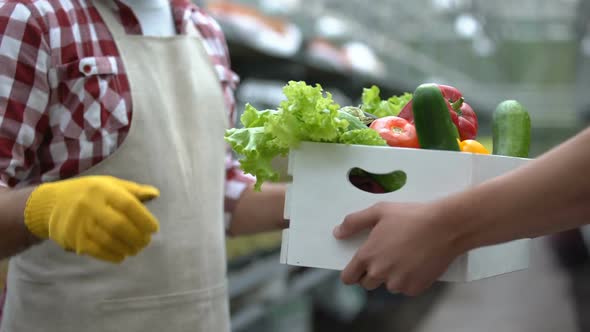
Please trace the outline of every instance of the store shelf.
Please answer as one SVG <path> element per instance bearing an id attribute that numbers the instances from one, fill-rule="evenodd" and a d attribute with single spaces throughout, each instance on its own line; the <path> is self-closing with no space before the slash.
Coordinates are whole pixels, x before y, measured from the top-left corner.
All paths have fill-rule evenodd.
<path id="1" fill-rule="evenodd" d="M 253 324 L 260 319 L 268 312 L 267 305 L 259 304 L 255 304 L 247 307 L 243 309 L 237 313 L 232 315 L 231 321 L 232 331 L 237 332 L 242 331 L 249 326 Z"/>
<path id="2" fill-rule="evenodd" d="M 339 70 L 310 59 L 301 52 L 292 57 L 279 57 L 264 53 L 240 41 L 227 36 L 233 69 L 243 78 L 252 78 L 278 80 L 301 80 L 311 84 L 319 83 L 323 86 L 332 86 L 341 90 L 350 96 L 359 97 L 363 87 L 374 85 L 379 86 L 384 95 L 392 95 L 406 92 L 404 88 L 396 83 L 379 77 L 373 77 L 369 75 L 351 70 Z"/>
<path id="3" fill-rule="evenodd" d="M 229 292 L 230 298 L 235 298 L 260 285 L 279 276 L 288 271 L 289 267 L 279 263 L 279 254 L 272 254 L 270 256 L 252 261 L 251 263 L 240 269 L 229 272 Z"/>
<path id="4" fill-rule="evenodd" d="M 301 273 L 289 280 L 285 293 L 273 299 L 269 299 L 256 303 L 250 303 L 242 309 L 232 314 L 232 329 L 237 332 L 243 330 L 265 316 L 271 308 L 285 303 L 291 299 L 308 292 L 318 285 L 332 277 L 336 277 L 338 272 L 327 270 L 321 270 L 313 269 Z"/>

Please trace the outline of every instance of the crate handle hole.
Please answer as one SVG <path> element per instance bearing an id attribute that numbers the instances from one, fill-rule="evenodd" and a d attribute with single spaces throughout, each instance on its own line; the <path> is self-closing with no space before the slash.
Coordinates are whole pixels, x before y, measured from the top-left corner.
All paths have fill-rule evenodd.
<path id="1" fill-rule="evenodd" d="M 397 170 L 387 173 L 373 173 L 357 167 L 356 167 L 349 170 L 348 175 L 348 181 L 356 188 L 363 191 L 375 194 L 385 194 L 400 190 L 406 183 L 407 179 L 407 174 L 401 170 Z"/>

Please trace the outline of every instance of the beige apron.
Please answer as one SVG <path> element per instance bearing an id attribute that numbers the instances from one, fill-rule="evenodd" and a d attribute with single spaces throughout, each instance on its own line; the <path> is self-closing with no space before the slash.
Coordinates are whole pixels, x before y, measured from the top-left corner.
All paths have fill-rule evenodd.
<path id="1" fill-rule="evenodd" d="M 189 35 L 160 38 L 128 35 L 104 2 L 94 2 L 114 37 L 130 80 L 133 104 L 133 117 L 130 131 L 124 143 L 111 157 L 81 175 L 104 174 L 157 186 L 161 191 L 161 198 L 146 204 L 160 221 L 161 229 L 147 249 L 118 266 L 65 252 L 50 240 L 32 248 L 11 260 L 6 309 L 0 332 L 225 332 L 230 330 L 229 325 L 223 221 L 224 133 L 227 121 L 220 84 L 196 30 Z"/>

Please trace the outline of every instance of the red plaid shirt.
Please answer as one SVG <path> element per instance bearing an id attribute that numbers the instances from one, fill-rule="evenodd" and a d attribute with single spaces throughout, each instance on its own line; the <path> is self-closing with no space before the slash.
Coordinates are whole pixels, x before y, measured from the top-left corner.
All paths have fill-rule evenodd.
<path id="1" fill-rule="evenodd" d="M 97 11 L 88 0 L 5 0 L 0 3 L 0 186 L 18 187 L 72 177 L 100 162 L 116 150 L 127 134 L 132 116 L 132 101 L 125 69 L 112 37 Z M 189 0 L 171 0 L 177 33 L 184 34 L 189 23 L 195 25 L 203 38 L 205 47 L 222 83 L 230 123 L 236 123 L 234 93 L 238 78 L 230 68 L 228 52 L 223 33 L 215 21 Z M 230 214 L 235 202 L 250 179 L 240 172 L 228 148 L 226 192 L 226 219 Z M 142 34 L 140 23 L 131 9 L 117 1 L 121 22 L 129 34 Z"/>
<path id="2" fill-rule="evenodd" d="M 74 176 L 98 163 L 115 151 L 127 134 L 132 116 L 132 102 L 126 72 L 112 37 L 95 8 L 86 0 L 8 0 L 0 3 L 0 185 L 15 187 L 62 179 Z M 234 91 L 238 77 L 231 71 L 226 43 L 222 32 L 214 20 L 188 0 L 172 0 L 174 19 L 178 33 L 185 34 L 187 24 L 194 24 L 203 37 L 205 46 L 220 78 L 225 96 L 230 123 L 235 123 Z M 117 1 L 122 22 L 129 34 L 141 34 L 141 26 L 130 8 Z M 234 192 L 246 179 L 239 173 L 228 149 L 228 192 Z M 236 178 L 240 183 L 231 183 Z"/>

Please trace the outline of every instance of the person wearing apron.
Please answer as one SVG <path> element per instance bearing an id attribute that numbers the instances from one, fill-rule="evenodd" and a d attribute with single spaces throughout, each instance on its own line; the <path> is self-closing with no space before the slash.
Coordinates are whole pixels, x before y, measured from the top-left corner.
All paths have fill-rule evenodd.
<path id="1" fill-rule="evenodd" d="M 167 37 L 150 37 L 128 34 L 116 13 L 114 0 L 93 0 L 86 8 L 96 8 L 116 44 L 128 77 L 133 105 L 133 116 L 126 138 L 116 150 L 99 163 L 66 180 L 46 183 L 37 187 L 14 192 L 26 199 L 15 199 L 24 211 L 24 223 L 30 232 L 40 238 L 49 238 L 11 257 L 4 316 L 0 322 L 0 332 L 112 332 L 116 331 L 169 332 L 201 331 L 220 332 L 230 331 L 226 273 L 224 214 L 224 183 L 226 179 L 226 148 L 223 137 L 228 124 L 221 85 L 198 30 L 190 23 L 186 34 Z M 236 204 L 232 227 L 237 233 L 281 228 L 284 187 L 278 185 L 260 194 L 247 187 Z"/>

